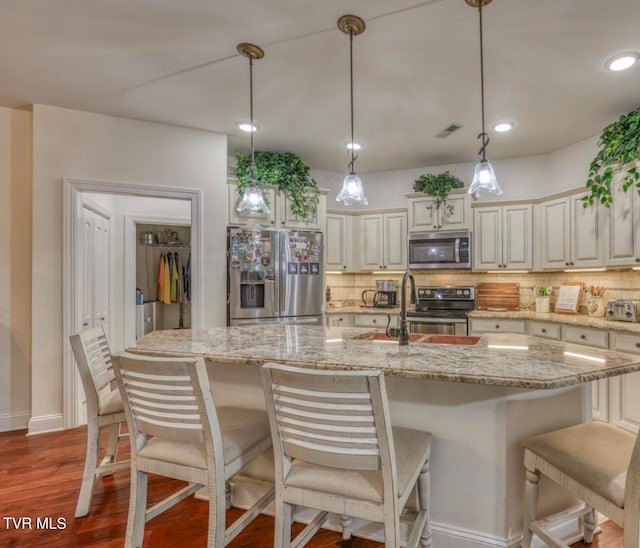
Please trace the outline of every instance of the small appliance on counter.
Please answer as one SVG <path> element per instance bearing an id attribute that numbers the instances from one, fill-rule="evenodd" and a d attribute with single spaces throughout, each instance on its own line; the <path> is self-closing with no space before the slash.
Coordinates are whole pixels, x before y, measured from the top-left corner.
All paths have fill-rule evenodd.
<path id="1" fill-rule="evenodd" d="M 377 290 L 370 289 L 364 290 L 361 295 L 362 305 L 367 308 L 392 308 L 397 306 L 397 293 L 395 289 L 395 280 L 378 280 L 376 283 Z M 387 288 L 388 289 L 379 289 L 382 287 Z"/>
<path id="2" fill-rule="evenodd" d="M 638 311 L 638 304 L 640 301 L 628 300 L 612 300 L 607 303 L 606 310 L 606 318 L 610 320 L 633 322 L 639 322 Z"/>

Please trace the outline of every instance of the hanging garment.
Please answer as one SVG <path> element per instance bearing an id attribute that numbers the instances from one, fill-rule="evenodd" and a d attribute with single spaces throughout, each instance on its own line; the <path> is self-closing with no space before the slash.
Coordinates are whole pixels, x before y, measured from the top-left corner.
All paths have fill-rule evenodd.
<path id="1" fill-rule="evenodd" d="M 190 271 L 191 267 L 190 263 L 191 255 L 189 254 L 183 278 L 184 278 L 184 288 L 185 296 L 188 301 L 191 301 L 191 273 Z"/>
<path id="2" fill-rule="evenodd" d="M 164 291 L 165 273 L 166 265 L 165 258 L 163 253 L 161 253 L 159 259 L 157 273 L 157 287 L 156 300 L 163 301 Z"/>
<path id="3" fill-rule="evenodd" d="M 164 282 L 163 291 L 162 302 L 166 304 L 171 304 L 171 293 L 170 295 L 171 284 L 170 275 L 172 259 L 170 253 L 168 253 L 165 263 L 164 274 Z"/>
<path id="4" fill-rule="evenodd" d="M 178 282 L 179 276 L 178 272 L 179 256 L 177 252 L 174 252 L 172 256 L 171 265 L 172 263 L 170 280 L 171 280 L 170 295 L 172 303 L 178 302 Z"/>

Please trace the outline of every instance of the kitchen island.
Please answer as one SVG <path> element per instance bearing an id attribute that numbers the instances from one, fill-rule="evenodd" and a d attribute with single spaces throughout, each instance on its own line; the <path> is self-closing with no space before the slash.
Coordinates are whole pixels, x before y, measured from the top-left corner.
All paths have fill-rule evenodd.
<path id="1" fill-rule="evenodd" d="M 258 365 L 271 361 L 297 366 L 332 370 L 374 368 L 383 370 L 386 376 L 393 424 L 427 430 L 433 432 L 431 509 L 435 545 L 456 548 L 495 546 L 517 546 L 521 534 L 524 478 L 520 441 L 525 437 L 590 419 L 590 381 L 640 370 L 640 357 L 626 354 L 515 334 L 489 334 L 471 345 L 417 343 L 401 348 L 396 343 L 373 341 L 360 338 L 372 330 L 361 328 L 331 328 L 298 326 L 265 325 L 210 329 L 201 331 L 180 330 L 153 332 L 138 341 L 131 351 L 154 355 L 203 356 L 207 361 L 216 402 L 260 407 L 264 405 Z M 552 512 L 572 502 L 570 497 L 558 489 L 542 489 L 541 510 Z M 380 526 L 356 523 L 355 534 L 376 537 L 381 532 Z M 263 478 L 270 476 L 266 459 L 247 473 Z M 239 492 L 233 494 L 238 505 L 259 494 Z M 565 537 L 576 533 L 575 523 L 566 523 Z"/>

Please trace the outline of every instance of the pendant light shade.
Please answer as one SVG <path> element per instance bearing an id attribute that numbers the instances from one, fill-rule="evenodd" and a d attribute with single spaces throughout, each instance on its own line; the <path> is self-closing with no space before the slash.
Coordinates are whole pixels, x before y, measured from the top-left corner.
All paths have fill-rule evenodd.
<path id="1" fill-rule="evenodd" d="M 351 160 L 349 163 L 349 172 L 344 179 L 342 189 L 336 198 L 337 201 L 342 202 L 346 205 L 356 204 L 367 205 L 368 201 L 364 193 L 362 182 L 355 172 L 354 166 L 357 155 L 355 151 L 355 147 L 350 147 Z M 344 33 L 349 35 L 350 53 L 350 108 L 351 138 L 350 142 L 354 144 L 354 111 L 353 88 L 353 37 L 365 31 L 365 22 L 359 17 L 352 15 L 343 15 L 338 21 L 338 28 Z"/>
<path id="2" fill-rule="evenodd" d="M 483 6 L 488 4 L 493 0 L 465 0 L 468 5 L 478 9 L 479 15 L 480 59 L 481 87 L 481 106 L 482 130 L 477 139 L 481 142 L 481 147 L 479 151 L 480 160 L 475 168 L 474 177 L 468 191 L 469 194 L 474 194 L 477 199 L 484 193 L 493 193 L 500 196 L 503 192 L 497 181 L 494 170 L 492 166 L 486 157 L 486 148 L 490 141 L 489 137 L 485 130 L 484 86 L 483 40 L 483 34 L 482 11 Z"/>
<path id="3" fill-rule="evenodd" d="M 270 210 L 265 201 L 262 189 L 258 186 L 256 176 L 256 169 L 254 153 L 254 131 L 250 131 L 250 136 L 251 159 L 250 168 L 251 182 L 249 187 L 246 188 L 236 209 L 238 212 L 247 211 L 254 213 L 261 212 L 269 214 Z M 250 126 L 254 128 L 253 113 L 253 63 L 254 59 L 261 59 L 264 55 L 264 51 L 259 47 L 253 44 L 247 43 L 242 43 L 237 46 L 238 53 L 249 59 L 250 91 Z"/>

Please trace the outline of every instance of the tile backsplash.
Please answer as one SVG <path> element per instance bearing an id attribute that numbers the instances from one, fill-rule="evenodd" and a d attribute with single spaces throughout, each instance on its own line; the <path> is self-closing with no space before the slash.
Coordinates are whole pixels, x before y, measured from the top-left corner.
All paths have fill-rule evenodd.
<path id="1" fill-rule="evenodd" d="M 435 272 L 427 271 L 413 271 L 417 285 L 422 286 L 432 285 L 437 286 L 474 286 L 481 282 L 508 282 L 520 284 L 520 308 L 525 309 L 534 309 L 535 305 L 534 287 L 551 286 L 551 308 L 553 309 L 560 285 L 566 282 L 584 282 L 586 288 L 592 285 L 605 287 L 604 300 L 627 299 L 640 300 L 640 271 L 628 270 L 601 272 L 543 272 L 523 274 L 510 274 L 506 273 L 494 274 L 452 270 Z M 394 279 L 400 285 L 403 274 L 386 274 L 382 272 L 375 273 L 339 274 L 326 274 L 326 283 L 331 289 L 332 301 L 342 301 L 345 305 L 360 304 L 362 291 L 376 288 L 376 279 Z M 580 311 L 584 312 L 585 300 L 584 293 Z"/>

